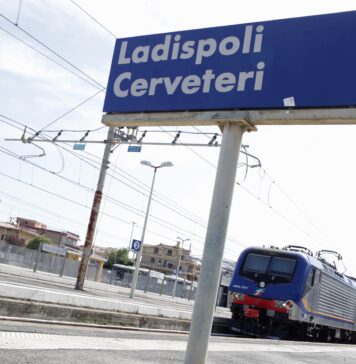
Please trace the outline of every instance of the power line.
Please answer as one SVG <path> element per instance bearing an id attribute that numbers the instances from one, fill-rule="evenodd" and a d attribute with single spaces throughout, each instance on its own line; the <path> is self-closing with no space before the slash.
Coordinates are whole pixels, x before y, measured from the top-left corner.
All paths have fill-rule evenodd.
<path id="1" fill-rule="evenodd" d="M 327 237 L 319 228 L 309 217 L 299 206 L 285 191 L 278 183 L 276 183 L 274 179 L 263 169 L 264 173 L 273 181 L 275 185 L 279 190 L 287 199 L 299 212 L 299 213 L 303 215 L 304 217 L 315 230 L 318 231 L 321 236 L 322 236 L 330 243 L 329 239 Z"/>
<path id="2" fill-rule="evenodd" d="M 16 36 L 2 27 L 0 25 L 0 30 L 1 30 L 8 35 L 13 38 L 22 43 L 37 53 L 41 55 L 57 65 L 65 70 L 70 73 L 79 78 L 90 85 L 91 86 L 101 90 L 102 88 L 95 84 L 94 84 L 87 79 L 81 76 L 80 75 L 69 68 L 66 67 L 62 64 L 58 62 L 54 59 L 50 57 L 46 54 L 37 49 L 20 38 Z"/>
<path id="3" fill-rule="evenodd" d="M 109 34 L 116 39 L 118 37 L 113 33 L 106 27 L 100 22 L 95 18 L 88 12 L 75 2 L 76 1 L 71 0 L 72 3 L 77 7 L 84 13 L 92 20 L 98 25 L 102 28 Z"/>
<path id="4" fill-rule="evenodd" d="M 0 175 L 4 177 L 8 178 L 14 181 L 19 182 L 35 189 L 45 193 L 49 194 L 66 201 L 87 209 L 91 209 L 91 207 L 89 207 L 79 202 L 73 200 L 61 195 L 45 189 L 41 187 L 29 183 L 22 180 L 18 178 L 13 177 L 2 172 L 0 172 Z M 122 222 L 131 226 L 133 224 L 129 221 L 127 221 L 107 213 L 103 212 L 100 213 L 103 214 L 103 215 L 113 219 L 113 220 Z M 158 236 L 163 237 L 168 240 L 172 241 L 173 239 L 169 237 L 163 235 L 151 230 L 146 230 L 153 234 Z"/>
<path id="5" fill-rule="evenodd" d="M 25 30 L 17 25 L 7 18 L 2 14 L 0 14 L 2 17 L 11 23 L 16 26 L 27 35 L 36 41 L 44 47 L 69 64 L 76 69 L 81 72 L 82 71 L 72 64 L 72 63 L 65 59 L 42 42 L 40 40 L 33 36 Z M 105 30 L 113 36 L 117 37 L 99 22 L 90 14 L 73 1 L 70 1 L 88 16 Z M 212 163 L 203 157 L 198 153 L 194 151 L 190 148 L 188 147 L 189 150 L 195 154 L 200 158 L 213 167 L 216 168 Z M 100 85 L 99 83 L 90 77 L 91 76 L 85 75 L 88 77 L 96 83 Z M 53 124 L 54 123 L 60 119 L 61 117 L 48 125 L 46 127 Z M 253 194 L 252 195 L 257 199 L 262 202 L 258 197 Z M 297 209 L 301 211 L 297 205 L 294 205 L 298 208 Z M 287 221 L 291 221 L 288 218 Z M 312 221 L 308 218 L 309 220 L 307 221 Z M 65 114 L 62 117 L 63 117 L 67 114 Z M 81 104 L 77 106 L 81 106 Z M 292 200 L 289 201 L 292 202 Z M 284 218 L 286 218 L 285 215 Z M 43 127 L 42 130 L 44 129 Z"/>
<path id="6" fill-rule="evenodd" d="M 266 203 L 259 198 L 253 193 L 238 182 L 236 182 L 237 185 L 246 192 L 255 198 L 263 204 L 268 207 L 276 214 L 291 225 L 298 229 L 300 231 L 307 236 L 308 236 L 314 239 L 312 240 L 318 241 L 318 239 L 316 239 L 308 232 L 307 232 L 300 227 L 281 213 L 275 209 L 269 204 Z M 207 164 L 215 169 L 217 168 L 214 164 L 207 160 L 198 153 L 194 151 L 190 148 L 188 147 L 189 150 L 195 154 L 201 159 L 205 161 Z M 163 128 L 160 129 L 164 130 Z"/>
<path id="7" fill-rule="evenodd" d="M 103 91 L 104 90 L 100 90 L 95 93 L 78 104 L 67 111 L 45 126 L 43 127 L 34 134 L 34 137 L 38 136 L 41 132 L 44 129 L 52 125 L 69 114 L 77 109 L 95 97 Z"/>
<path id="8" fill-rule="evenodd" d="M 187 219 L 196 224 L 201 226 L 202 227 L 206 227 L 206 223 L 202 223 L 196 220 L 196 217 L 191 217 L 182 211 L 183 208 L 179 208 L 177 209 L 161 201 L 155 197 L 154 196 L 153 201 L 154 201 L 160 205 Z M 112 177 L 115 180 L 141 194 L 147 197 L 148 197 L 147 193 L 143 192 L 140 190 L 125 182 L 119 178 L 116 177 L 109 173 L 108 172 L 108 176 Z M 147 190 L 150 188 L 146 185 L 143 186 Z M 137 184 L 135 184 L 141 188 L 143 187 L 141 185 L 141 187 Z M 92 167 L 96 168 L 98 168 L 92 165 L 91 165 Z M 55 142 L 54 145 L 58 146 L 59 147 Z M 49 172 L 53 173 L 53 170 Z M 117 173 L 119 172 L 115 172 L 113 173 Z M 63 177 L 61 176 L 61 178 L 65 178 Z M 124 178 L 126 178 L 125 175 Z"/>
<path id="9" fill-rule="evenodd" d="M 7 17 L 4 14 L 0 13 L 0 17 L 1 17 L 14 26 L 29 37 L 35 41 L 43 47 L 55 55 L 66 63 L 68 64 L 82 74 L 95 83 L 95 84 L 105 90 L 105 86 L 104 86 L 98 82 L 93 78 L 85 72 L 83 71 L 71 62 L 61 55 L 56 51 L 52 49 L 47 45 L 43 42 L 34 36 L 23 28 L 13 22 Z"/>
<path id="10" fill-rule="evenodd" d="M 152 215 L 149 216 L 156 221 L 155 223 L 173 231 L 177 233 L 184 232 L 202 240 L 202 238 L 194 233 L 176 225 L 171 223 Z M 118 200 L 112 198 L 106 195 L 103 197 L 108 201 L 122 208 L 138 215 L 143 216 L 143 212 L 132 206 L 124 203 Z M 1 148 L 0 152 L 4 153 L 10 156 L 21 160 L 38 168 L 49 173 L 53 173 L 53 172 L 30 161 L 24 160 L 19 156 L 12 152 L 7 150 L 6 148 L 0 147 Z M 79 186 L 79 187 L 84 189 L 88 192 L 94 192 L 94 190 L 88 187 L 74 181 L 61 175 L 53 174 L 69 183 Z M 54 195 L 61 198 L 66 199 L 64 196 L 59 196 L 55 193 Z M 46 190 L 44 191 L 50 194 L 50 191 Z M 82 206 L 88 206 L 78 203 Z"/>

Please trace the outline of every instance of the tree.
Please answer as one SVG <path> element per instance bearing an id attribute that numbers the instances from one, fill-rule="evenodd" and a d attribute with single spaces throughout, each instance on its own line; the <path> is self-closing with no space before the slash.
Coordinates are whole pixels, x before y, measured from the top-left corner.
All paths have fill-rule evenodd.
<path id="1" fill-rule="evenodd" d="M 119 248 L 121 249 L 117 249 L 116 259 L 116 263 L 125 265 L 130 266 L 134 265 L 134 263 L 129 257 L 129 250 L 126 248 Z"/>
<path id="2" fill-rule="evenodd" d="M 42 243 L 47 244 L 51 244 L 52 242 L 52 240 L 44 236 L 37 236 L 37 237 L 31 240 L 26 246 L 27 248 L 37 250 L 41 242 Z"/>
<path id="3" fill-rule="evenodd" d="M 107 252 L 107 262 L 105 263 L 104 268 L 108 269 L 112 269 L 113 264 L 120 264 L 128 266 L 133 266 L 134 264 L 133 259 L 132 261 L 129 257 L 129 250 L 126 248 L 122 248 L 118 249 L 111 249 L 111 250 Z"/>

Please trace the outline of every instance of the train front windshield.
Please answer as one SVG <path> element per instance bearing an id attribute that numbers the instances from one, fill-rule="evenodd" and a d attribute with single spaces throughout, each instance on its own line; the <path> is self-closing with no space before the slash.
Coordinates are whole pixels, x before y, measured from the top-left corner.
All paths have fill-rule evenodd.
<path id="1" fill-rule="evenodd" d="M 251 278 L 255 278 L 261 275 L 268 277 L 273 277 L 272 281 L 273 280 L 284 281 L 289 281 L 292 279 L 296 264 L 296 259 L 294 258 L 277 256 L 273 256 L 262 254 L 254 253 L 250 252 L 247 256 L 244 262 L 242 267 L 241 274 Z"/>

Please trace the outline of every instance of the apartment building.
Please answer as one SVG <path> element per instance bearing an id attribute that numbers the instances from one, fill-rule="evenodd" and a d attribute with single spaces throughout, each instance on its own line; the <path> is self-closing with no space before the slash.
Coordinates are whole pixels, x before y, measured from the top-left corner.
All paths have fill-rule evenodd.
<path id="1" fill-rule="evenodd" d="M 168 275 L 175 275 L 178 268 L 179 276 L 182 278 L 186 277 L 189 281 L 197 280 L 200 269 L 200 262 L 196 259 L 190 256 L 190 250 L 181 247 L 179 242 L 174 246 L 162 244 L 154 245 L 143 244 L 142 258 L 140 267 L 158 271 Z"/>

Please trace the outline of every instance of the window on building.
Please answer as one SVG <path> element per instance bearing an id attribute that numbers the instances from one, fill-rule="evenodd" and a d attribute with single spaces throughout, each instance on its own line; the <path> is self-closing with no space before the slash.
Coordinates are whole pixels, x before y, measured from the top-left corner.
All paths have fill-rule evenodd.
<path id="1" fill-rule="evenodd" d="M 158 254 L 159 252 L 159 248 L 155 247 L 154 250 L 154 254 Z"/>
<path id="2" fill-rule="evenodd" d="M 172 251 L 170 248 L 168 251 L 167 249 L 167 254 L 168 256 L 172 256 Z"/>
<path id="3" fill-rule="evenodd" d="M 150 261 L 151 263 L 155 263 L 155 258 L 153 257 L 151 257 Z"/>
<path id="4" fill-rule="evenodd" d="M 171 269 L 173 268 L 173 264 L 172 263 L 168 263 L 167 266 L 170 270 Z"/>

